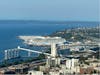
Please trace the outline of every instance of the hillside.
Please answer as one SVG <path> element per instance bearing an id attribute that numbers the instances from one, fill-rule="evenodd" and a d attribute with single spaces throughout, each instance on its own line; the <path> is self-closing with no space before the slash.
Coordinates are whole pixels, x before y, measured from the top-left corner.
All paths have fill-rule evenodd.
<path id="1" fill-rule="evenodd" d="M 62 37 L 69 41 L 70 40 L 77 41 L 81 41 L 88 40 L 95 41 L 99 40 L 100 34 L 99 32 L 100 28 L 100 27 L 94 27 L 92 28 L 82 28 L 70 29 L 66 29 L 62 31 L 57 31 L 50 35 L 51 36 L 57 36 Z"/>

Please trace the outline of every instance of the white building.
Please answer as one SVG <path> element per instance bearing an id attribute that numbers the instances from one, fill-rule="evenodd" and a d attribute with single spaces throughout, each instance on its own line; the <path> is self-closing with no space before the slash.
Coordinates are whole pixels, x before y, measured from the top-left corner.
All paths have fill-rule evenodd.
<path id="1" fill-rule="evenodd" d="M 35 71 L 31 70 L 30 72 L 29 70 L 27 75 L 43 75 L 43 72 L 39 71 Z"/>
<path id="2" fill-rule="evenodd" d="M 58 72 L 49 72 L 50 75 L 60 75 L 60 73 Z"/>
<path id="3" fill-rule="evenodd" d="M 66 67 L 69 71 L 73 73 L 74 72 L 78 72 L 76 73 L 80 72 L 80 67 L 79 69 L 78 62 L 80 60 L 76 59 L 72 58 L 74 59 L 67 59 L 66 62 Z"/>
<path id="4" fill-rule="evenodd" d="M 63 42 L 67 42 L 66 41 L 64 38 L 58 37 L 53 37 L 45 36 L 47 37 L 41 36 L 20 36 L 18 37 L 24 41 L 24 43 L 34 45 L 51 45 L 51 43 L 62 44 Z"/>

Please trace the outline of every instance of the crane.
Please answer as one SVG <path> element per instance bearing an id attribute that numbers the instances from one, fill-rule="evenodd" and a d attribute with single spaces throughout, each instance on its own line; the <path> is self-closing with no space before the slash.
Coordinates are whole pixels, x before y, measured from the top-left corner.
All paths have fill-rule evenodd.
<path id="1" fill-rule="evenodd" d="M 48 56 L 51 56 L 51 54 L 47 53 L 45 53 L 38 51 L 33 50 L 24 48 L 22 48 L 19 46 L 18 45 L 17 49 L 26 51 L 31 52 L 42 54 L 44 54 Z"/>

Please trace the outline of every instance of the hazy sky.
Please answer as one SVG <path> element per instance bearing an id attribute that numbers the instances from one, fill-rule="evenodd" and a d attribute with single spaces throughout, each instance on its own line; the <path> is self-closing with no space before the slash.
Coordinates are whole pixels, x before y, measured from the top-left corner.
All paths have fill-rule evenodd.
<path id="1" fill-rule="evenodd" d="M 62 20 L 60 21 L 64 20 L 69 21 L 69 20 L 74 21 L 98 21 L 99 19 L 99 2 L 100 4 L 99 0 L 0 0 L 0 19 L 15 19 L 30 20 Z"/>

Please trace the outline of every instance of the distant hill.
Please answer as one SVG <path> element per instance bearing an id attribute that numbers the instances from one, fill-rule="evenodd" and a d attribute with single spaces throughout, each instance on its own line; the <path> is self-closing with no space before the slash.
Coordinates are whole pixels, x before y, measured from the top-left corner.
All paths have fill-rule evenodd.
<path id="1" fill-rule="evenodd" d="M 100 31 L 100 27 L 99 26 L 97 27 L 83 28 L 67 29 L 63 30 L 64 31 L 59 31 L 55 32 L 49 36 L 57 36 L 65 38 L 67 40 L 81 41 L 86 40 L 92 40 L 92 41 L 96 39 L 97 40 L 99 40 L 100 36 L 100 32 L 98 31 Z"/>

